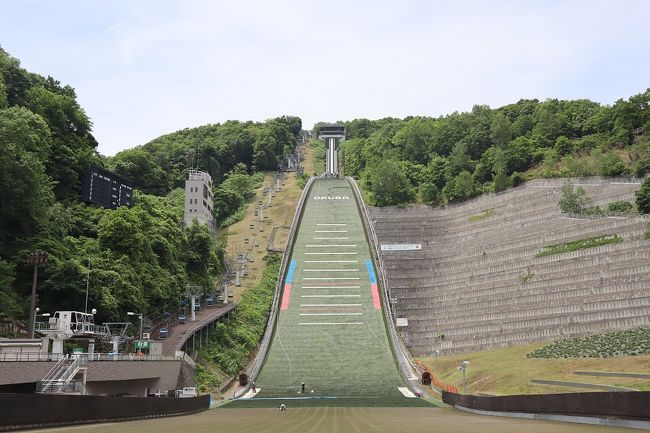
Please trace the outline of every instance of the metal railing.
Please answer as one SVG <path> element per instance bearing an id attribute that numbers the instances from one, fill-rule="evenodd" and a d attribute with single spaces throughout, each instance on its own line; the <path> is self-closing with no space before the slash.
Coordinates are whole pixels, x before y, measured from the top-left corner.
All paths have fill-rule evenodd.
<path id="1" fill-rule="evenodd" d="M 0 362 L 13 362 L 36 361 L 46 362 L 49 361 L 59 361 L 67 355 L 60 354 L 33 352 L 6 352 L 4 353 L 0 353 Z"/>
<path id="2" fill-rule="evenodd" d="M 384 306 L 383 310 L 385 315 L 390 340 L 395 354 L 399 369 L 407 384 L 409 384 L 413 391 L 422 391 L 418 389 L 417 374 L 418 369 L 412 358 L 410 353 L 397 333 L 396 329 L 388 291 L 388 287 L 380 254 L 378 248 L 379 243 L 367 209 L 363 200 L 356 181 L 351 177 L 347 176 L 346 178 L 351 186 L 359 209 L 362 221 L 370 246 L 370 250 L 377 268 L 382 287 L 381 292 Z"/>
<path id="3" fill-rule="evenodd" d="M 182 355 L 153 355 L 133 353 L 123 354 L 94 353 L 92 354 L 82 354 L 81 356 L 85 358 L 90 362 L 105 361 L 176 361 L 184 359 Z"/>
<path id="4" fill-rule="evenodd" d="M 298 229 L 306 199 L 309 195 L 312 185 L 316 178 L 312 176 L 306 184 L 295 211 L 287 241 L 287 246 L 283 254 L 281 265 L 272 302 L 266 329 L 256 355 L 252 362 L 248 366 L 247 371 L 251 379 L 255 379 L 259 373 L 263 365 L 273 334 L 275 326 L 279 304 L 280 297 L 283 290 L 283 285 L 285 273 L 291 256 L 294 239 Z M 240 392 L 244 393 L 249 389 L 246 387 Z"/>
<path id="5" fill-rule="evenodd" d="M 51 323 L 48 321 L 36 322 L 35 330 L 43 332 L 45 331 L 68 332 L 77 335 L 82 334 L 109 335 L 106 325 L 99 325 L 88 323 L 71 324 L 69 328 L 60 326 L 59 323 Z"/>
<path id="6" fill-rule="evenodd" d="M 53 379 L 56 375 L 63 367 L 66 363 L 68 361 L 69 355 L 64 355 L 54 366 L 53 365 L 44 376 L 42 380 L 43 381 L 48 381 Z"/>
<path id="7" fill-rule="evenodd" d="M 112 361 L 116 360 L 123 361 L 173 361 L 183 359 L 183 355 L 163 355 L 127 354 L 92 353 L 94 354 L 83 353 L 71 355 L 81 357 L 84 361 Z M 57 361 L 57 363 L 63 361 L 71 356 L 66 354 L 42 353 L 18 353 L 9 352 L 5 353 L 0 353 L 0 362 L 24 362 L 28 361 L 33 362 L 46 362 Z"/>

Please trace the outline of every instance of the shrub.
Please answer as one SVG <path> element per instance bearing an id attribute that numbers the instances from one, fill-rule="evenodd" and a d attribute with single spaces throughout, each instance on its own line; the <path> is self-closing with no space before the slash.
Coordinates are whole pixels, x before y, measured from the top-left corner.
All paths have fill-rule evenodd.
<path id="1" fill-rule="evenodd" d="M 598 358 L 618 356 L 632 356 L 650 353 L 650 328 L 639 328 L 638 329 L 610 332 L 608 333 L 562 340 L 557 341 L 527 354 L 527 357 L 534 358 Z"/>
<path id="2" fill-rule="evenodd" d="M 634 204 L 628 201 L 616 201 L 608 204 L 607 208 L 608 212 L 619 213 L 630 213 L 634 212 Z"/>
<path id="3" fill-rule="evenodd" d="M 572 213 L 577 214 L 583 212 L 590 201 L 586 194 L 585 190 L 581 187 L 575 189 L 571 183 L 567 181 L 561 188 L 562 195 L 558 204 L 562 212 L 567 213 Z"/>
<path id="4" fill-rule="evenodd" d="M 536 257 L 541 257 L 558 254 L 574 251 L 582 249 L 591 248 L 608 244 L 623 242 L 623 239 L 617 235 L 604 235 L 602 236 L 592 237 L 568 242 L 560 244 L 556 244 L 544 247 L 541 251 L 536 254 Z"/>
<path id="5" fill-rule="evenodd" d="M 487 219 L 488 218 L 494 215 L 494 213 L 495 213 L 493 209 L 487 209 L 482 212 L 482 213 L 470 216 L 469 219 L 470 222 L 476 222 Z"/>
<path id="6" fill-rule="evenodd" d="M 645 214 L 650 213 L 650 178 L 646 178 L 641 187 L 636 193 L 636 201 L 637 207 L 640 212 Z"/>

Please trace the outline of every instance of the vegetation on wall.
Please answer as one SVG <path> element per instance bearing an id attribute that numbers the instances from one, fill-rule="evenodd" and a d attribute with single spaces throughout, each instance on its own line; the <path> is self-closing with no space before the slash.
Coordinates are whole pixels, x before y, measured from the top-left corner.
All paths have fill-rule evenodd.
<path id="1" fill-rule="evenodd" d="M 638 214 L 635 204 L 629 201 L 621 200 L 608 203 L 606 207 L 602 208 L 598 206 L 590 206 L 591 200 L 587 195 L 585 190 L 581 187 L 574 188 L 573 184 L 568 180 L 561 188 L 561 197 L 558 203 L 560 210 L 564 213 L 594 217 L 605 216 L 628 214 Z"/>
<path id="2" fill-rule="evenodd" d="M 483 192 L 498 191 L 518 184 L 528 178 L 600 175 L 605 176 L 644 176 L 650 170 L 650 95 L 650 89 L 609 106 L 586 100 L 523 100 L 495 109 L 482 105 L 475 105 L 470 112 L 456 113 L 437 118 L 424 117 L 388 118 L 378 120 L 356 119 L 345 123 L 347 140 L 341 143 L 342 161 L 346 174 L 358 178 L 374 205 L 393 205 L 416 202 L 438 204 L 465 200 Z M 393 184 L 400 185 L 395 189 L 384 187 Z"/>
<path id="3" fill-rule="evenodd" d="M 526 355 L 531 358 L 598 358 L 618 356 L 625 356 L 646 354 L 650 354 L 650 328 L 640 328 L 636 329 L 612 332 L 590 336 L 561 340 L 554 342 Z"/>
<path id="4" fill-rule="evenodd" d="M 596 247 L 608 244 L 623 242 L 623 238 L 615 234 L 613 235 L 605 235 L 581 239 L 564 243 L 545 246 L 541 251 L 537 253 L 535 257 L 541 257 L 553 255 L 590 248 Z"/>

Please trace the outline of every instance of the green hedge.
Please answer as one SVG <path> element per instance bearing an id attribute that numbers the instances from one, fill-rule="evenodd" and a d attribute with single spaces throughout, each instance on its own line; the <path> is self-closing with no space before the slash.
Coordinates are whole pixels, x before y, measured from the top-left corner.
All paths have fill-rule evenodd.
<path id="1" fill-rule="evenodd" d="M 527 354 L 528 358 L 598 358 L 650 354 L 650 328 L 640 328 L 631 330 L 618 331 L 590 336 L 557 341 L 551 344 Z"/>
<path id="2" fill-rule="evenodd" d="M 560 244 L 556 244 L 544 247 L 541 251 L 536 254 L 536 257 L 540 257 L 564 253 L 583 249 L 596 247 L 604 245 L 623 242 L 623 239 L 617 235 L 604 235 L 602 236 L 592 237 L 573 241 Z"/>

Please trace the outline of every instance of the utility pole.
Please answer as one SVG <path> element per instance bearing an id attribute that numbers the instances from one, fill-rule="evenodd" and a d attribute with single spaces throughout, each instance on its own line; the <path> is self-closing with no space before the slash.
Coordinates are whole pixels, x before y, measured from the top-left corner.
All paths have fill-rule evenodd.
<path id="1" fill-rule="evenodd" d="M 36 295 L 37 285 L 38 265 L 41 264 L 47 263 L 48 252 L 43 251 L 37 251 L 30 253 L 27 262 L 34 265 L 33 278 L 31 300 L 30 306 L 29 327 L 29 338 L 32 339 L 34 338 L 34 334 L 36 309 Z"/>
<path id="2" fill-rule="evenodd" d="M 88 261 L 88 271 L 86 281 L 86 291 L 85 304 L 84 313 L 87 313 L 88 302 L 89 292 L 89 287 L 90 271 L 91 263 L 89 258 Z"/>

